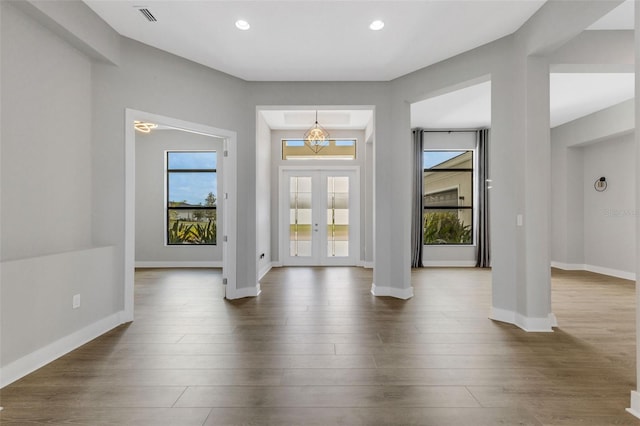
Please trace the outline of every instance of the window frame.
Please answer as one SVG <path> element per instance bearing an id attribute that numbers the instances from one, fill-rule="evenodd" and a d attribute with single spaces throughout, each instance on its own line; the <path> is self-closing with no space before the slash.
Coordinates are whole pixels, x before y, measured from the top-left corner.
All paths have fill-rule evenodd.
<path id="1" fill-rule="evenodd" d="M 285 162 L 292 161 L 303 161 L 316 160 L 329 161 L 333 160 L 342 161 L 356 161 L 358 158 L 358 139 L 354 137 L 342 137 L 330 138 L 322 143 L 326 147 L 331 147 L 334 149 L 339 149 L 344 146 L 342 142 L 353 142 L 353 157 L 347 156 L 330 155 L 314 154 L 310 149 L 308 155 L 293 155 L 289 156 L 285 155 L 285 145 L 289 142 L 302 142 L 303 144 L 298 146 L 293 146 L 293 148 L 304 147 L 304 138 L 289 138 L 285 137 L 281 138 L 280 151 L 280 159 Z"/>
<path id="2" fill-rule="evenodd" d="M 217 187 L 212 190 L 216 197 L 215 206 L 209 206 L 194 205 L 184 206 L 170 206 L 169 177 L 171 173 L 215 173 L 218 180 L 217 164 L 218 162 L 218 151 L 214 149 L 200 150 L 178 150 L 173 149 L 165 151 L 165 210 L 165 219 L 164 234 L 165 246 L 176 247 L 218 246 L 219 233 L 217 232 L 218 218 L 217 206 L 218 196 L 218 189 Z M 171 211 L 195 211 L 193 210 L 209 211 L 213 211 L 215 215 L 216 233 L 216 241 L 212 243 L 171 243 L 169 235 L 169 225 L 171 221 L 170 217 Z M 171 169 L 169 162 L 169 155 L 173 153 L 216 153 L 216 168 Z"/>
<path id="3" fill-rule="evenodd" d="M 423 154 L 429 152 L 460 152 L 460 156 L 468 152 L 471 153 L 471 167 L 437 168 L 438 164 L 431 168 L 427 168 L 423 166 L 423 213 L 422 217 L 423 223 L 427 212 L 432 211 L 455 211 L 459 213 L 462 209 L 471 211 L 471 220 L 469 224 L 471 233 L 471 238 L 469 243 L 427 243 L 423 241 L 423 246 L 434 247 L 468 247 L 476 245 L 476 213 L 475 202 L 476 192 L 475 187 L 477 178 L 476 149 L 464 148 L 447 148 L 445 149 L 424 149 Z M 427 206 L 424 199 L 430 194 L 426 192 L 425 175 L 427 172 L 442 173 L 455 173 L 457 172 L 470 174 L 470 182 L 471 194 L 470 205 L 449 205 Z M 435 194 L 447 191 L 456 188 L 458 193 L 458 201 L 460 196 L 460 185 L 455 186 L 448 186 L 433 192 Z M 423 234 L 426 231 L 423 225 Z"/>

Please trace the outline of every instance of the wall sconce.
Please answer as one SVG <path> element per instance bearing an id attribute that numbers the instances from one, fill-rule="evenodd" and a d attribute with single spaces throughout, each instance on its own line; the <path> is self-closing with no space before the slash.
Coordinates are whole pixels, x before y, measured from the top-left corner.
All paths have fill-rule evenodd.
<path id="1" fill-rule="evenodd" d="M 605 177 L 601 177 L 594 182 L 594 187 L 596 191 L 601 192 L 605 191 L 607 188 L 607 184 L 606 179 Z"/>

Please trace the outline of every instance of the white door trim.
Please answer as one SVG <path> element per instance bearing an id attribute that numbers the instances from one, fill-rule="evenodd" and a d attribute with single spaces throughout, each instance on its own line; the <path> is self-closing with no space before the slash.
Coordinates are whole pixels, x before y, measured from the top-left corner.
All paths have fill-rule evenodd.
<path id="1" fill-rule="evenodd" d="M 135 152 L 135 143 L 136 137 L 133 122 L 137 120 L 161 124 L 185 131 L 218 137 L 224 139 L 224 149 L 229 153 L 221 158 L 223 164 L 225 176 L 222 180 L 223 234 L 227 236 L 227 241 L 223 243 L 223 277 L 227 278 L 226 298 L 237 298 L 236 281 L 237 208 L 237 137 L 236 132 L 142 111 L 126 108 L 125 113 L 125 204 L 124 269 L 124 321 L 134 321 L 134 288 L 135 254 L 135 176 L 136 169 Z"/>

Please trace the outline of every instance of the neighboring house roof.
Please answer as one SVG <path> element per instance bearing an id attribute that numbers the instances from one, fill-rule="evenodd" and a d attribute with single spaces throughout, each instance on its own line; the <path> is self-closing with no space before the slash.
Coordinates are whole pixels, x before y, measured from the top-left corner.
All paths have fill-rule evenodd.
<path id="1" fill-rule="evenodd" d="M 200 203 L 200 205 L 195 204 L 191 204 L 184 202 L 177 202 L 171 201 L 169 202 L 171 207 L 203 207 Z"/>

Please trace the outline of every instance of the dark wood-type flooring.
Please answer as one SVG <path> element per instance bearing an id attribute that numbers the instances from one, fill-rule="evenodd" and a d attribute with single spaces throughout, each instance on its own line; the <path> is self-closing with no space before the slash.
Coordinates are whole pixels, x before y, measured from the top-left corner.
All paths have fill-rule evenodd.
<path id="1" fill-rule="evenodd" d="M 219 270 L 141 270 L 136 273 L 136 321 L 110 332 L 0 391 L 1 425 L 61 424 L 84 425 L 446 425 L 477 426 L 514 425 L 638 425 L 640 421 L 626 412 L 635 382 L 635 283 L 589 273 L 553 271 L 553 310 L 561 326 L 553 333 L 527 333 L 511 325 L 487 320 L 490 303 L 490 270 L 433 268 L 413 271 L 415 298 L 404 301 L 370 295 L 372 270 L 345 268 L 274 268 L 262 281 L 261 296 L 233 301 L 222 300 Z"/>

